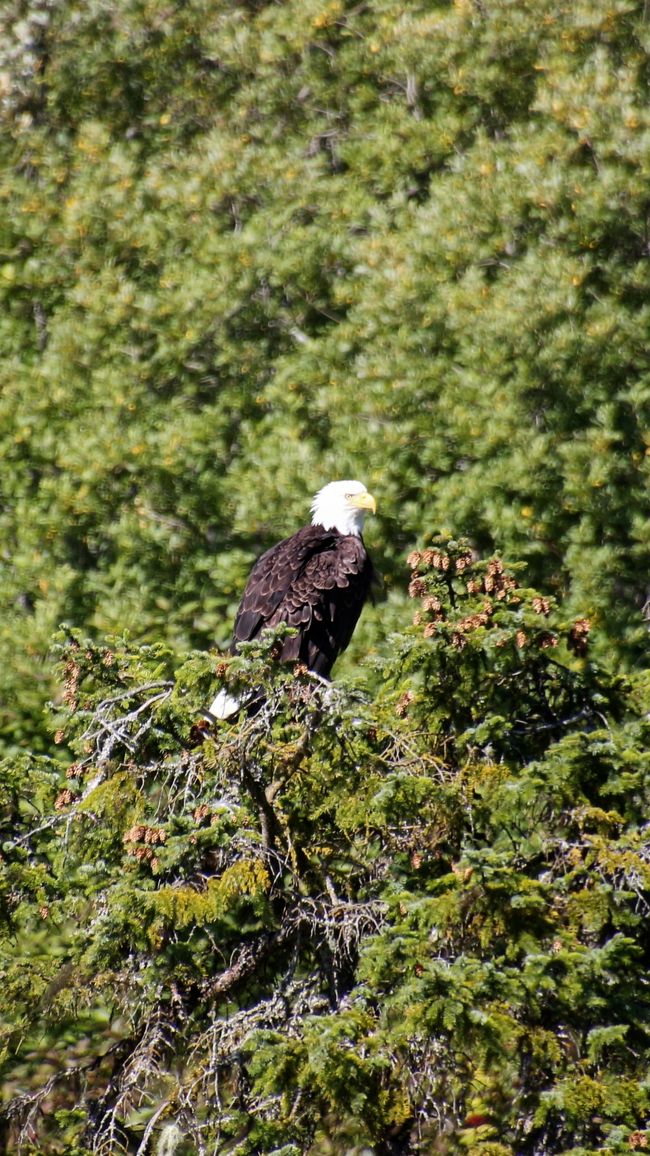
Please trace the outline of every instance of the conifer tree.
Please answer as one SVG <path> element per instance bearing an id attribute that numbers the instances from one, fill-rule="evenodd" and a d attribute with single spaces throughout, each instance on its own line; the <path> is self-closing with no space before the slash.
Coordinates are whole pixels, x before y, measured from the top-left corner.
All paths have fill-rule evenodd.
<path id="1" fill-rule="evenodd" d="M 498 557 L 477 561 L 465 542 L 439 540 L 411 554 L 414 625 L 393 639 L 378 667 L 382 689 L 375 701 L 344 685 L 325 688 L 301 668 L 282 670 L 270 660 L 274 637 L 249 645 L 218 675 L 236 687 L 264 687 L 260 709 L 211 733 L 194 721 L 214 684 L 213 660 L 195 653 L 175 672 L 164 646 L 95 646 L 70 635 L 60 640 L 64 702 L 55 721 L 61 757 L 6 762 L 1 782 L 2 862 L 1 1014 L 5 1150 L 45 1153 L 196 1153 L 277 1154 L 474 1152 L 486 1156 L 622 1153 L 648 1146 L 648 1087 L 648 679 L 612 679 L 589 660 L 589 624 L 521 583 L 521 572 Z"/>

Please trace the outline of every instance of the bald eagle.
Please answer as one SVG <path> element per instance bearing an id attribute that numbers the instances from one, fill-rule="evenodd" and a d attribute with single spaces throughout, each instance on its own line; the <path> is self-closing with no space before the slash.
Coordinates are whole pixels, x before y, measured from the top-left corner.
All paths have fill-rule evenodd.
<path id="1" fill-rule="evenodd" d="M 315 495 L 311 508 L 312 522 L 266 551 L 253 566 L 237 613 L 230 651 L 235 654 L 240 643 L 255 640 L 264 629 L 285 623 L 297 632 L 283 640 L 280 661 L 304 663 L 309 669 L 327 680 L 337 656 L 348 646 L 374 578 L 374 568 L 363 543 L 362 532 L 367 511 L 376 512 L 375 499 L 361 482 L 344 480 L 329 483 Z M 226 720 L 245 704 L 222 689 L 209 707 L 209 717 Z"/>

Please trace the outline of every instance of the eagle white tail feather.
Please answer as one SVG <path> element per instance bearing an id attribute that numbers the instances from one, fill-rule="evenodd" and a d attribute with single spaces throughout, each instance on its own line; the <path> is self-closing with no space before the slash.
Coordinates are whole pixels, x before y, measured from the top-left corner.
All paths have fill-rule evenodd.
<path id="1" fill-rule="evenodd" d="M 226 690 L 222 688 L 213 701 L 208 709 L 208 713 L 214 718 L 221 720 L 227 720 L 239 712 L 245 703 L 245 699 L 239 698 L 229 694 Z"/>

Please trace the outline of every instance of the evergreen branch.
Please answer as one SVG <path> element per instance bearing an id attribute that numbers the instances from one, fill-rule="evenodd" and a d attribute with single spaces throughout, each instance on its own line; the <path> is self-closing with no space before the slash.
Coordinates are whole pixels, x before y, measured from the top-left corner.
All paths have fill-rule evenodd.
<path id="1" fill-rule="evenodd" d="M 286 925 L 275 932 L 259 936 L 254 942 L 243 947 L 238 953 L 234 961 L 220 976 L 207 982 L 202 988 L 202 997 L 206 999 L 215 999 L 230 993 L 232 989 L 255 972 L 274 950 L 287 942 L 294 930 L 291 925 Z"/>
<path id="2" fill-rule="evenodd" d="M 148 684 L 144 687 L 135 688 L 128 694 L 101 701 L 92 713 L 92 721 L 80 737 L 83 742 L 92 743 L 97 749 L 96 761 L 101 765 L 109 761 L 117 745 L 123 745 L 132 755 L 136 751 L 140 740 L 154 725 L 154 717 L 149 713 L 154 704 L 169 699 L 175 685 L 171 682 Z M 148 699 L 132 710 L 116 718 L 110 717 L 107 712 L 110 706 L 136 694 L 160 685 L 164 686 L 164 690 Z M 129 735 L 129 726 L 145 713 L 145 720 L 134 735 Z M 104 734 L 110 736 L 102 742 Z"/>

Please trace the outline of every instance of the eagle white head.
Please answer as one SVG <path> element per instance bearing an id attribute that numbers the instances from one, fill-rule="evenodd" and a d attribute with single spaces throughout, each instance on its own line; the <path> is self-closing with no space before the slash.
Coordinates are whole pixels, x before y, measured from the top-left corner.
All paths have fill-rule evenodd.
<path id="1" fill-rule="evenodd" d="M 341 534 L 359 536 L 362 532 L 367 511 L 376 512 L 376 502 L 363 483 L 355 480 L 333 481 L 324 487 L 315 495 L 311 508 L 313 525 L 321 525 L 326 529 L 335 529 Z"/>

